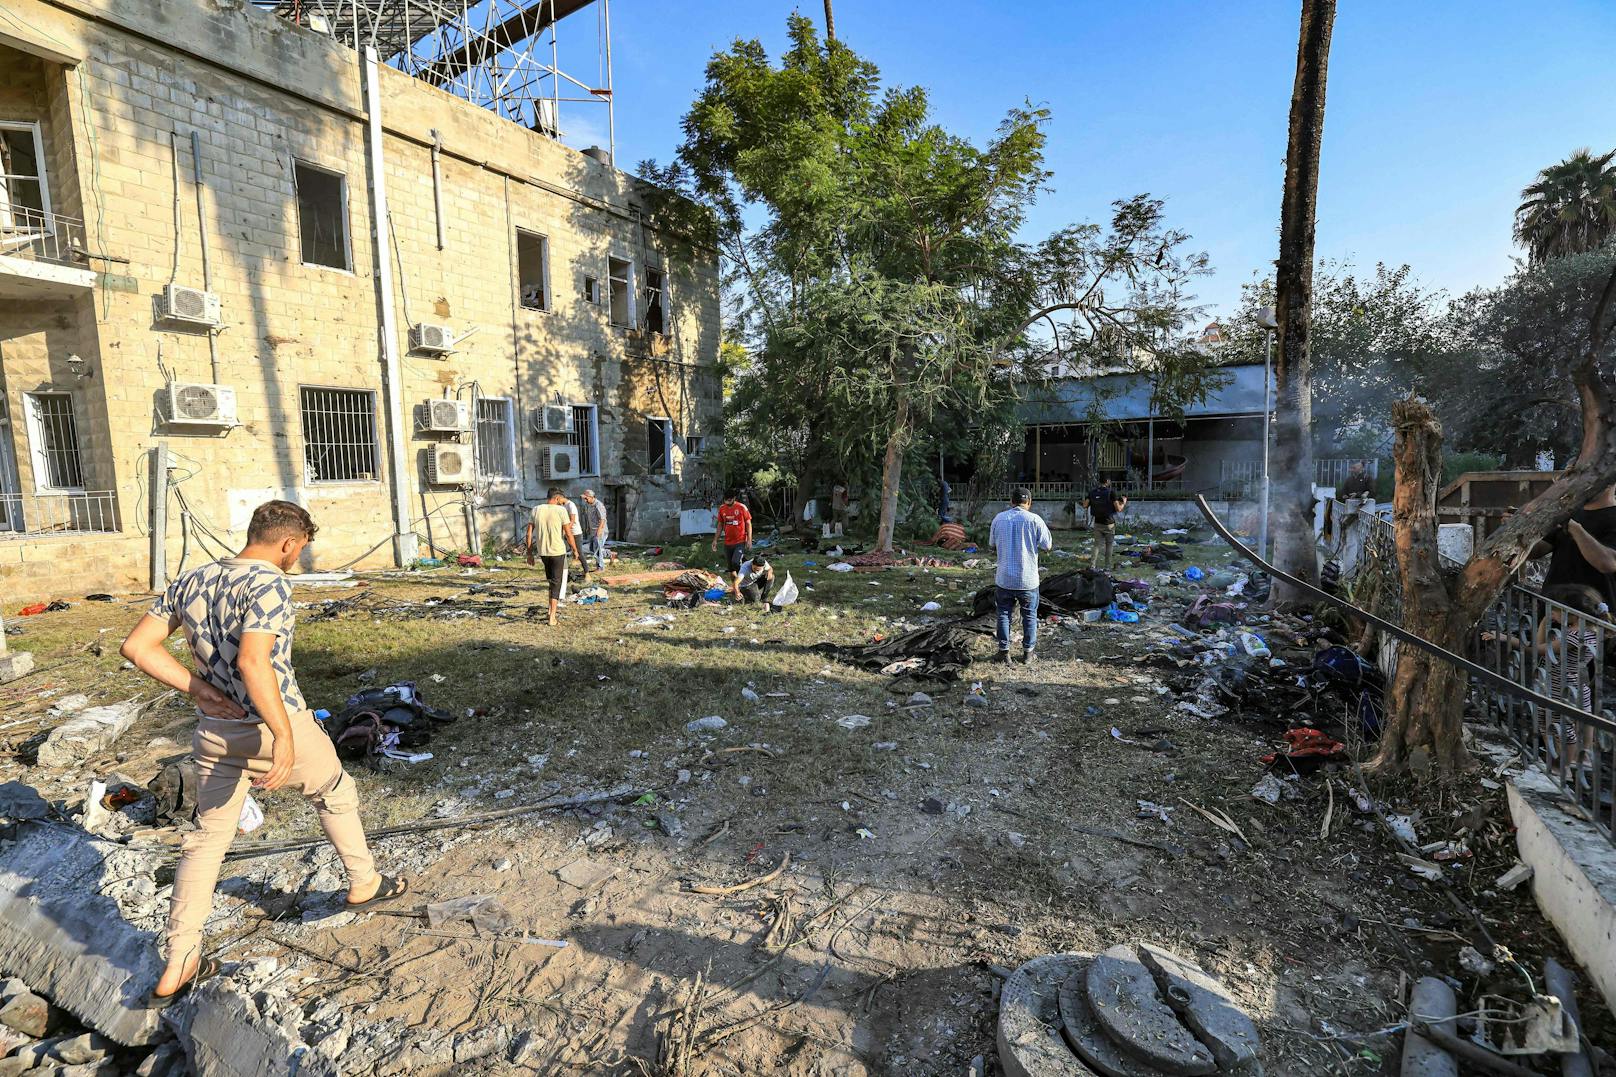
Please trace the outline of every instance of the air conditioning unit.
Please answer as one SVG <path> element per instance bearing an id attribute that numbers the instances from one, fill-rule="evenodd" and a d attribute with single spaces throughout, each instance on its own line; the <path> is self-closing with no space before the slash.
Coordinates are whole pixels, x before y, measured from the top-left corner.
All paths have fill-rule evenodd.
<path id="1" fill-rule="evenodd" d="M 162 292 L 160 314 L 163 319 L 207 326 L 218 326 L 220 319 L 220 301 L 216 294 L 202 290 L 169 283 Z"/>
<path id="2" fill-rule="evenodd" d="M 170 383 L 167 387 L 168 421 L 175 424 L 221 426 L 237 426 L 235 390 L 220 385 L 188 383 Z"/>
<path id="3" fill-rule="evenodd" d="M 419 426 L 426 431 L 457 433 L 470 430 L 470 409 L 465 401 L 454 399 L 440 398 L 426 401 L 420 408 L 418 419 Z"/>
<path id="4" fill-rule="evenodd" d="M 454 443 L 445 443 L 432 446 L 427 450 L 426 463 L 427 482 L 431 485 L 466 485 L 472 482 L 471 446 Z"/>
<path id="5" fill-rule="evenodd" d="M 564 405 L 547 405 L 533 409 L 532 422 L 534 432 L 540 434 L 570 434 L 572 430 L 572 418 L 571 407 Z"/>
<path id="6" fill-rule="evenodd" d="M 540 459 L 540 478 L 546 480 L 569 479 L 579 477 L 578 449 L 573 446 L 548 446 Z"/>
<path id="7" fill-rule="evenodd" d="M 457 338 L 451 327 L 440 324 L 423 322 L 411 327 L 410 338 L 412 350 L 424 353 L 442 355 L 452 351 Z"/>

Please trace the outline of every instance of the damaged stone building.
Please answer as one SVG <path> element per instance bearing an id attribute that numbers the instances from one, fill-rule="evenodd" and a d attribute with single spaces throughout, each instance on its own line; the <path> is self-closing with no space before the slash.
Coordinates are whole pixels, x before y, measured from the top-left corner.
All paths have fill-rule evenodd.
<path id="1" fill-rule="evenodd" d="M 0 592 L 9 598 L 137 589 L 238 545 L 253 506 L 274 496 L 304 503 L 322 527 L 305 568 L 384 564 L 509 541 L 549 485 L 601 493 L 614 537 L 644 539 L 676 532 L 680 509 L 717 501 L 703 453 L 719 436 L 719 283 L 716 254 L 659 225 L 649 188 L 613 166 L 609 150 L 576 151 L 559 142 L 554 109 L 525 113 L 469 99 L 453 82 L 487 56 L 439 54 L 437 79 L 418 70 L 433 3 L 296 4 L 208 0 L 8 0 L 0 14 L 0 417 Z M 517 32 L 535 37 L 588 2 L 518 4 Z M 569 92 L 609 98 L 609 86 Z"/>

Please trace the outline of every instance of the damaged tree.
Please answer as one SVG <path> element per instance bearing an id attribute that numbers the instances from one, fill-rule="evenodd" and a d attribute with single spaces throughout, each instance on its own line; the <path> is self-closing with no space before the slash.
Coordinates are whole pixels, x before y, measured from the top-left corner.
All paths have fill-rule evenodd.
<path id="1" fill-rule="evenodd" d="M 1564 260 L 1518 272 L 1514 285 L 1535 292 L 1558 310 L 1587 312 L 1582 347 L 1565 358 L 1580 407 L 1582 437 L 1577 459 L 1556 482 L 1495 531 L 1461 570 L 1445 573 L 1438 559 L 1435 503 L 1441 476 L 1441 428 L 1430 405 L 1413 397 L 1394 405 L 1396 491 L 1393 500 L 1396 554 L 1402 581 L 1403 627 L 1444 648 L 1463 654 L 1466 638 L 1542 540 L 1616 480 L 1616 390 L 1611 373 L 1610 337 L 1616 296 L 1616 255 L 1601 255 L 1602 277 Z M 1400 772 L 1424 759 L 1447 775 L 1468 765 L 1462 739 L 1465 681 L 1457 669 L 1414 647 L 1399 648 L 1396 673 L 1388 689 L 1388 710 L 1380 747 L 1371 766 L 1383 772 Z"/>
<path id="2" fill-rule="evenodd" d="M 1279 255 L 1276 265 L 1276 315 L 1278 323 L 1275 380 L 1277 420 L 1274 445 L 1276 565 L 1279 569 L 1310 583 L 1318 580 L 1311 515 L 1313 467 L 1311 439 L 1311 380 L 1309 346 L 1318 177 L 1325 107 L 1328 61 L 1336 0 L 1303 0 L 1295 80 L 1290 111 Z"/>

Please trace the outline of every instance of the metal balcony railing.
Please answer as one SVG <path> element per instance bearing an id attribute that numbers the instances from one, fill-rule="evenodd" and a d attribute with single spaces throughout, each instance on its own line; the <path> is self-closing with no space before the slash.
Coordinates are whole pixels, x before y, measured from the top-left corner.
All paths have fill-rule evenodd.
<path id="1" fill-rule="evenodd" d="M 0 540 L 42 536 L 113 532 L 118 531 L 116 495 L 114 491 L 87 491 L 42 494 L 0 493 Z"/>
<path id="2" fill-rule="evenodd" d="M 84 266 L 86 246 L 84 221 L 75 218 L 13 206 L 0 211 L 0 255 L 73 266 Z"/>

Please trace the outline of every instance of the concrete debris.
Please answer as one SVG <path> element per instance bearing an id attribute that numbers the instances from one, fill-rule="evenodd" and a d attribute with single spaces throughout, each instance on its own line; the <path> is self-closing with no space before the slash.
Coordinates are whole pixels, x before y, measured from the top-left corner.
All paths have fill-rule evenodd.
<path id="1" fill-rule="evenodd" d="M 311 1046 L 301 1036 L 299 1009 L 285 996 L 268 990 L 248 994 L 227 977 L 217 977 L 202 984 L 168 1011 L 187 1053 L 188 1062 L 198 1077 L 340 1077 L 341 1070 L 324 1043 Z"/>
<path id="2" fill-rule="evenodd" d="M 1252 1074 L 1259 1071 L 1257 1056 L 1259 1041 L 1256 1027 L 1223 987 L 1198 966 L 1170 952 L 1146 943 L 1139 943 L 1138 950 L 1140 960 L 1154 975 L 1164 997 L 1183 1022 L 1212 1053 L 1222 1072 L 1232 1074 Z"/>
<path id="3" fill-rule="evenodd" d="M 1484 977 L 1491 975 L 1495 970 L 1496 966 L 1493 962 L 1481 954 L 1475 947 L 1467 945 L 1460 950 L 1458 956 L 1459 964 L 1463 970 L 1477 976 Z"/>
<path id="4" fill-rule="evenodd" d="M 27 990 L 10 997 L 0 1009 L 0 1025 L 33 1039 L 41 1038 L 47 1035 L 50 1021 L 50 1007 L 46 1000 Z"/>
<path id="5" fill-rule="evenodd" d="M 1512 891 L 1522 883 L 1530 879 L 1534 872 L 1533 867 L 1523 862 L 1518 862 L 1496 880 L 1495 886 L 1501 890 Z"/>
<path id="6" fill-rule="evenodd" d="M 1162 997 L 1152 972 L 1141 962 L 1134 947 L 1121 944 L 1096 957 L 1089 967 L 1086 980 L 1088 1000 L 1100 1025 L 1114 1042 L 1126 1045 L 1131 1054 L 1157 1068 L 1177 1075 L 1213 1074 L 1218 1067 L 1211 1051 L 1192 1034 Z"/>
<path id="7" fill-rule="evenodd" d="M 142 709 L 135 701 L 87 709 L 53 729 L 38 749 L 38 763 L 43 766 L 64 769 L 78 767 L 113 744 L 133 723 Z"/>
<path id="8" fill-rule="evenodd" d="M 617 870 L 615 866 L 586 858 L 580 858 L 557 870 L 556 875 L 560 881 L 583 891 L 592 890 L 614 876 Z"/>
<path id="9" fill-rule="evenodd" d="M 713 732 L 724 729 L 728 724 L 726 720 L 719 716 L 714 715 L 701 718 L 688 722 L 685 727 L 687 731 L 692 733 Z"/>
<path id="10" fill-rule="evenodd" d="M 868 716 L 860 714 L 851 714 L 838 719 L 836 724 L 844 729 L 853 730 L 867 726 L 874 720 Z"/>

